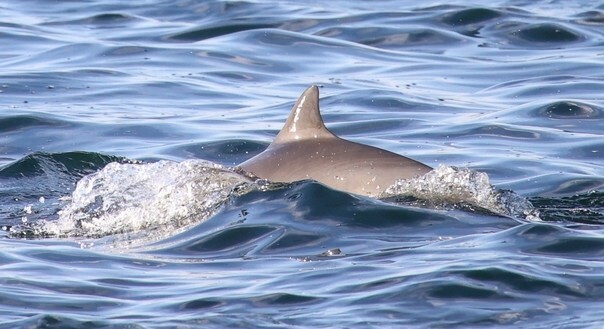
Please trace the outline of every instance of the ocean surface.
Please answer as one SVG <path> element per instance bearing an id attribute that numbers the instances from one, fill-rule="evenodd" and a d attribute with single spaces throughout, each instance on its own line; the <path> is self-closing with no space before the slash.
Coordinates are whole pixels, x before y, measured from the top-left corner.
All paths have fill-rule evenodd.
<path id="1" fill-rule="evenodd" d="M 427 1 L 69 1 L 24 0 L 0 2 L 0 329 L 14 328 L 603 328 L 604 318 L 604 6 L 597 1 L 563 0 Z M 320 85 L 322 111 L 327 127 L 341 137 L 408 156 L 436 168 L 425 176 L 395 183 L 378 199 L 340 192 L 310 180 L 288 184 L 248 178 L 235 166 L 265 149 L 282 126 L 298 96 L 310 85 Z"/>

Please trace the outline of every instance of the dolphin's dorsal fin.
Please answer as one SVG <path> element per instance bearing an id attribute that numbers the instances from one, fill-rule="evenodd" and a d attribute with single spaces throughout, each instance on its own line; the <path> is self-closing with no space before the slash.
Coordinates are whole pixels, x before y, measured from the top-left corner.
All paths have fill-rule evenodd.
<path id="1" fill-rule="evenodd" d="M 278 134 L 273 143 L 283 143 L 296 140 L 335 137 L 325 126 L 320 113 L 319 104 L 319 90 L 317 86 L 313 85 L 306 89 L 299 98 L 293 107 L 289 116 L 284 126 Z"/>

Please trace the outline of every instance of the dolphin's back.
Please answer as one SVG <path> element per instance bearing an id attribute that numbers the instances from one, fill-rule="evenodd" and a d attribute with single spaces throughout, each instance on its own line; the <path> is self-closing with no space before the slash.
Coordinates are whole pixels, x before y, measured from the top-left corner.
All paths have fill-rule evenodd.
<path id="1" fill-rule="evenodd" d="M 382 149 L 341 139 L 326 128 L 320 114 L 318 88 L 312 85 L 302 95 L 295 104 L 285 125 L 271 144 L 265 151 L 239 165 L 242 169 L 259 177 L 276 182 L 291 182 L 306 179 L 313 179 L 331 187 L 348 192 L 372 196 L 376 196 L 399 179 L 407 179 L 427 173 L 431 168 L 419 162 Z"/>
<path id="2" fill-rule="evenodd" d="M 291 182 L 306 179 L 313 179 L 333 188 L 353 193 L 371 196 L 377 196 L 398 179 L 407 179 L 427 173 L 431 168 L 419 162 L 382 149 L 352 142 L 339 139 L 318 139 L 270 146 L 267 150 L 255 157 L 241 164 L 242 169 L 259 177 L 278 182 Z"/>

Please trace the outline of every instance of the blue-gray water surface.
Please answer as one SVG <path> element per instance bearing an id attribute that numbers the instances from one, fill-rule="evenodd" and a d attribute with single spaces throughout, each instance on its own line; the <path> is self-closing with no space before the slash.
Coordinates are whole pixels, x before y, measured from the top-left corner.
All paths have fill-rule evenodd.
<path id="1" fill-rule="evenodd" d="M 602 328 L 604 321 L 604 5 L 578 0 L 498 0 L 479 5 L 474 1 L 221 1 L 59 1 L 25 0 L 0 3 L 0 227 L 0 329 L 9 328 L 515 328 Z M 321 109 L 328 128 L 342 137 L 409 156 L 433 167 L 445 165 L 486 173 L 496 189 L 510 190 L 530 201 L 540 215 L 533 219 L 502 215 L 469 205 L 445 205 L 397 197 L 374 199 L 344 193 L 311 181 L 263 187 L 242 184 L 229 168 L 262 151 L 279 131 L 298 95 L 312 83 L 321 86 Z M 89 186 L 97 196 L 82 204 L 90 191 L 83 182 L 80 194 L 74 193 L 78 180 L 104 170 Z M 40 225 L 61 227 L 67 219 L 74 225 L 66 231 L 33 230 Z M 191 192 L 190 179 L 207 189 L 201 198 Z M 211 162 L 186 162 L 200 158 Z M 111 197 L 111 207 L 101 209 Z"/>

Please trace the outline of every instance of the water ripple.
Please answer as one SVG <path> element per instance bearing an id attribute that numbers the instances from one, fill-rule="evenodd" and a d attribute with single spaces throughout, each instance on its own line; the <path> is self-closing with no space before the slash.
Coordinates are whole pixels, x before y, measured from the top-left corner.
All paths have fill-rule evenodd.
<path id="1" fill-rule="evenodd" d="M 142 4 L 111 0 L 55 3 L 33 0 L 5 2 L 0 13 L 0 93 L 4 110 L 0 118 L 0 314 L 0 328 L 33 327 L 114 328 L 202 327 L 206 328 L 465 327 L 596 328 L 604 319 L 602 308 L 603 177 L 602 102 L 603 7 L 595 2 L 500 0 L 478 6 L 467 1 L 454 4 L 384 1 L 370 2 L 186 1 L 150 0 Z M 481 203 L 439 202 L 398 194 L 379 201 L 346 194 L 312 181 L 278 184 L 254 182 L 229 168 L 262 151 L 276 135 L 300 92 L 310 84 L 321 85 L 321 109 L 327 126 L 340 136 L 409 156 L 435 167 L 469 167 L 466 172 L 490 178 L 487 191 L 513 190 L 518 198 L 532 204 L 542 223 L 487 212 Z M 481 195 L 442 180 L 433 183 L 448 196 Z M 44 222 L 49 225 L 42 235 L 63 234 L 70 238 L 33 236 Z"/>

